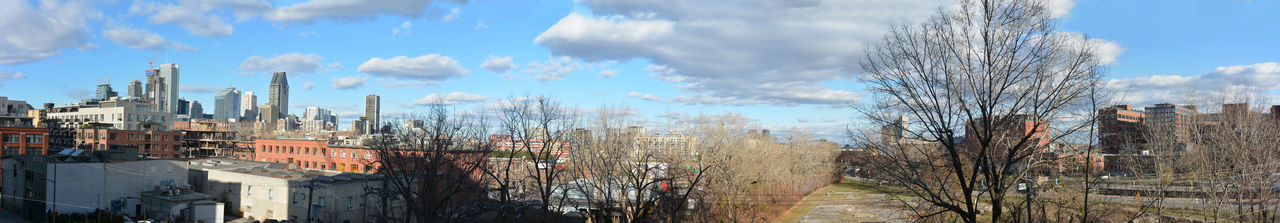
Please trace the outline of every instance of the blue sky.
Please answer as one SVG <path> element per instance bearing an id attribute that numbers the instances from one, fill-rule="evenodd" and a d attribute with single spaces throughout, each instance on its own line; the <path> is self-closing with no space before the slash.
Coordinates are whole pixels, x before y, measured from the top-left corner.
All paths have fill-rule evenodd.
<path id="1" fill-rule="evenodd" d="M 735 112 L 756 120 L 756 124 L 779 132 L 804 131 L 835 139 L 856 114 L 844 104 L 856 102 L 865 92 L 854 79 L 861 74 L 857 64 L 866 45 L 874 44 L 891 24 L 917 22 L 953 1 L 741 1 L 719 2 L 667 0 L 427 1 L 388 0 L 380 3 L 334 0 L 286 1 L 242 0 L 176 1 L 46 1 L 0 0 L 0 91 L 0 95 L 38 105 L 44 102 L 65 104 L 82 99 L 107 78 L 122 93 L 128 81 L 142 79 L 149 60 L 165 52 L 156 64 L 166 61 L 181 65 L 181 97 L 202 102 L 210 112 L 215 91 L 228 87 L 257 92 L 263 104 L 271 71 L 284 70 L 290 73 L 292 111 L 301 115 L 302 107 L 317 106 L 336 111 L 345 129 L 359 115 L 364 94 L 380 94 L 387 113 L 409 113 L 422 109 L 414 102 L 442 98 L 464 110 L 481 108 L 502 98 L 527 94 L 551 96 L 569 105 L 590 109 L 610 104 L 634 107 L 637 117 L 655 124 L 678 117 Z M 1109 86 L 1125 94 L 1121 102 L 1141 105 L 1176 100 L 1187 91 L 1242 86 L 1273 92 L 1280 88 L 1280 44 L 1276 1 L 1053 1 L 1051 8 L 1060 16 L 1062 30 L 1096 38 L 1111 61 Z"/>

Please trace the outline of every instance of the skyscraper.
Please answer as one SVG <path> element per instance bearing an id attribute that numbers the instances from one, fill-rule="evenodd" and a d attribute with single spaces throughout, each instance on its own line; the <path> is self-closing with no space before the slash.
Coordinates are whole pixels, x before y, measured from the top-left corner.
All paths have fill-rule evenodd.
<path id="1" fill-rule="evenodd" d="M 139 98 L 144 98 L 144 93 L 142 85 L 142 81 L 134 80 L 129 83 L 127 90 L 128 97 Z"/>
<path id="2" fill-rule="evenodd" d="M 204 114 L 203 111 L 202 106 L 199 102 L 195 100 L 191 100 L 190 103 L 190 107 L 188 110 L 190 118 L 195 119 L 200 118 L 204 118 Z"/>
<path id="3" fill-rule="evenodd" d="M 269 100 L 268 104 L 272 105 L 272 109 L 276 110 L 278 113 L 271 117 L 285 117 L 289 114 L 288 109 L 289 105 L 288 101 L 289 95 L 289 86 L 287 82 L 286 72 L 275 72 L 269 87 Z M 270 121 L 274 123 L 274 120 Z"/>
<path id="4" fill-rule="evenodd" d="M 215 95 L 215 105 L 214 120 L 219 121 L 238 120 L 241 113 L 240 104 L 240 97 L 239 92 L 232 86 L 221 91 Z"/>
<path id="5" fill-rule="evenodd" d="M 109 84 L 101 84 L 96 86 L 97 87 L 94 99 L 99 101 L 103 101 L 109 99 L 109 98 L 118 96 L 117 92 L 112 89 Z"/>
<path id="6" fill-rule="evenodd" d="M 179 106 L 178 110 L 176 114 L 183 115 L 189 115 L 186 117 L 193 118 L 195 117 L 190 116 L 190 112 L 191 104 L 190 102 L 184 99 L 179 99 L 178 102 Z"/>
<path id="7" fill-rule="evenodd" d="M 147 82 L 145 95 L 159 112 L 176 113 L 178 104 L 177 102 L 179 95 L 178 91 L 179 81 L 179 66 L 175 64 L 163 64 L 158 68 L 146 70 Z"/>
<path id="8" fill-rule="evenodd" d="M 366 125 L 369 130 L 364 132 L 369 133 L 377 133 L 381 125 L 379 117 L 380 113 L 380 96 L 375 94 L 371 94 L 366 96 L 365 115 L 367 121 Z"/>
<path id="9" fill-rule="evenodd" d="M 241 111 L 240 116 L 244 121 L 253 121 L 257 119 L 258 113 L 257 98 L 253 91 L 243 91 L 241 95 L 240 103 L 240 107 Z"/>

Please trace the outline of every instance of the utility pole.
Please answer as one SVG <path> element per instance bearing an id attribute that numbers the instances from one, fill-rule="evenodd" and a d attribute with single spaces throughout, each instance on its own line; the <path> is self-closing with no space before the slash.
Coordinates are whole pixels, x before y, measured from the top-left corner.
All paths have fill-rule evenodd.
<path id="1" fill-rule="evenodd" d="M 314 184 L 314 178 L 313 178 L 308 181 L 308 185 L 307 186 L 309 190 L 308 189 L 307 210 L 307 221 L 305 222 L 313 222 L 313 214 L 312 210 L 314 205 L 314 203 L 312 199 L 313 198 Z"/>

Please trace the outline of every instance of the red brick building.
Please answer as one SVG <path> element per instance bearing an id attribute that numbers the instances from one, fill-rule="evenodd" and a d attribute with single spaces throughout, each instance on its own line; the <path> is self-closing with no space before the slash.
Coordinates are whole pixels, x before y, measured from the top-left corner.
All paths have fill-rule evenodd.
<path id="1" fill-rule="evenodd" d="M 1136 111 L 1127 105 L 1118 105 L 1113 107 L 1098 110 L 1099 126 L 1099 140 L 1102 153 L 1111 154 L 1132 153 L 1137 151 L 1129 151 L 1146 142 L 1143 133 L 1144 129 L 1143 122 L 1147 115 L 1141 111 Z"/>
<path id="2" fill-rule="evenodd" d="M 517 152 L 530 150 L 534 153 L 550 153 L 551 157 L 562 158 L 566 158 L 569 156 L 568 149 L 570 146 L 569 142 L 557 140 L 526 140 L 514 139 L 511 135 L 499 134 L 490 135 L 491 143 L 495 151 L 513 151 Z M 545 147 L 552 147 L 549 149 L 543 147 Z"/>
<path id="3" fill-rule="evenodd" d="M 5 156 L 11 155 L 28 154 L 48 154 L 48 129 L 43 128 L 25 127 L 12 127 L 0 126 L 0 153 Z"/>
<path id="4" fill-rule="evenodd" d="M 181 147 L 181 141 L 184 133 L 175 131 L 154 131 L 106 129 L 76 129 L 75 141 L 79 148 L 91 151 L 102 150 L 108 149 L 112 146 L 124 146 L 137 147 L 139 155 L 146 157 L 157 158 L 181 158 L 183 153 Z"/>
<path id="5" fill-rule="evenodd" d="M 330 145 L 328 140 L 306 139 L 255 139 L 253 155 L 250 159 L 256 161 L 293 164 L 300 168 L 329 170 L 358 173 L 376 173 L 376 152 L 367 148 L 351 146 Z"/>

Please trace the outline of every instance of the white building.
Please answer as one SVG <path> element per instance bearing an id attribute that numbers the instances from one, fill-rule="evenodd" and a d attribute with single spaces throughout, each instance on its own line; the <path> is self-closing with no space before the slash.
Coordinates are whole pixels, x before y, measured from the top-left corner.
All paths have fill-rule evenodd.
<path id="1" fill-rule="evenodd" d="M 289 220 L 297 222 L 307 222 L 309 215 L 322 222 L 370 222 L 375 220 L 374 213 L 380 213 L 381 201 L 377 195 L 382 184 L 374 175 L 343 173 L 335 171 L 305 170 L 294 169 L 278 164 L 238 160 L 216 159 L 201 161 L 193 161 L 193 173 L 198 178 L 195 183 L 197 190 L 208 194 L 226 204 L 227 214 L 262 220 L 268 219 Z M 396 213 L 404 208 L 395 204 L 390 211 Z M 308 215 L 308 203 L 314 204 L 311 210 L 312 214 Z M 404 214 L 393 214 L 400 217 Z"/>
<path id="2" fill-rule="evenodd" d="M 135 217 L 145 208 L 140 199 L 143 192 L 153 190 L 158 186 L 183 187 L 189 176 L 185 161 L 167 160 L 139 160 L 112 162 L 99 162 L 90 156 L 57 156 L 19 155 L 6 157 L 1 164 L 0 171 L 4 198 L 0 200 L 5 208 L 12 210 L 20 215 L 39 214 L 55 210 L 61 213 L 88 213 L 98 209 L 107 210 Z"/>
<path id="3" fill-rule="evenodd" d="M 172 114 L 158 111 L 149 104 L 137 99 L 115 97 L 108 100 L 99 102 L 98 106 L 82 105 L 63 107 L 57 107 L 48 113 L 49 118 L 56 119 L 67 128 L 78 128 L 86 124 L 100 124 L 107 126 L 103 128 L 127 130 L 145 130 L 149 127 L 153 130 L 167 130 L 171 128 L 174 119 Z"/>
<path id="4" fill-rule="evenodd" d="M 26 101 L 14 100 L 10 100 L 6 97 L 0 96 L 0 116 L 27 116 L 27 111 L 31 109 L 31 107 Z"/>

